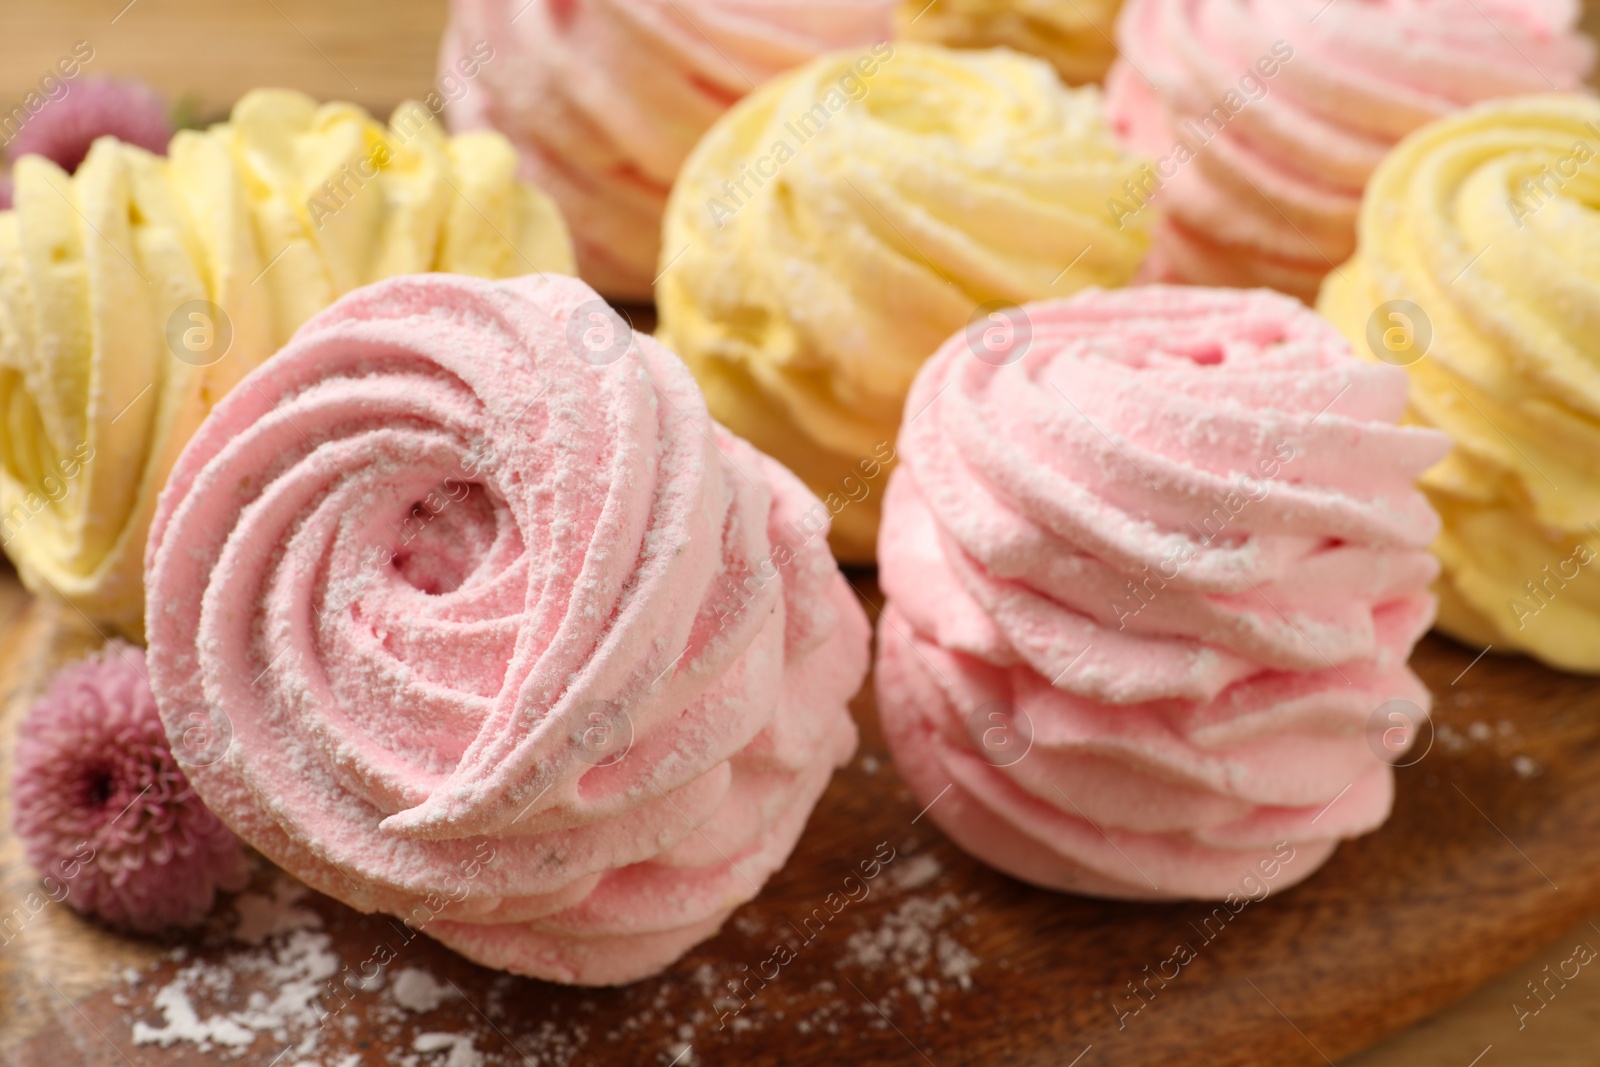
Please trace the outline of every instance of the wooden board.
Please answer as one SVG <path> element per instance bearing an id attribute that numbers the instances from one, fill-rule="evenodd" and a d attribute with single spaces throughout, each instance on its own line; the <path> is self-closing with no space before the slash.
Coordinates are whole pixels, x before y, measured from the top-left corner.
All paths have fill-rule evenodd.
<path id="1" fill-rule="evenodd" d="M 1531 955 L 1600 907 L 1600 691 L 1592 681 L 1473 651 L 1430 636 L 1414 663 L 1437 697 L 1437 734 L 1427 757 L 1400 773 L 1395 817 L 1378 833 L 1344 846 L 1310 882 L 1249 906 L 1208 942 L 1199 931 L 1212 909 L 1199 904 L 1139 905 L 1087 900 L 1031 889 L 963 856 L 920 813 L 890 764 L 867 690 L 853 706 L 864 735 L 861 755 L 832 782 L 790 864 L 719 934 L 661 977 L 618 990 L 573 990 L 485 971 L 420 937 L 407 943 L 394 925 L 315 896 L 306 898 L 340 960 L 352 968 L 392 952 L 382 984 L 350 998 L 309 1049 L 285 1048 L 310 1030 L 258 1036 L 236 1062 L 336 1064 L 348 1052 L 372 1062 L 450 1064 L 446 1051 L 416 1052 L 419 1035 L 460 1034 L 486 1062 L 804 1065 L 859 1063 L 959 1065 L 1322 1064 L 1352 1053 L 1453 1001 Z M 196 959 L 213 973 L 272 952 L 228 940 L 235 906 L 225 904 L 208 934 L 170 958 L 162 947 L 101 933 L 60 907 L 45 908 L 0 955 L 5 1024 L 0 1050 L 15 1065 L 213 1063 L 195 1044 L 134 1045 L 134 1024 L 163 1025 L 155 995 Z M 10 684 L 4 738 L 48 667 L 96 641 L 71 609 L 33 603 L 9 633 L 0 667 Z M 1533 1034 L 1554 1035 L 1558 1007 L 1594 1002 L 1579 978 L 1519 1033 L 1509 992 L 1484 1043 L 1513 1051 L 1487 1063 L 1535 1063 Z M 796 957 L 721 1031 L 714 996 L 769 957 L 779 940 L 796 947 Z M 894 850 L 870 896 L 803 934 L 797 929 L 853 867 Z M 420 1015 L 398 1008 L 392 982 L 402 968 L 421 968 L 449 987 L 451 1000 Z M 1117 1005 L 1135 1006 L 1127 987 L 1167 960 L 1182 941 L 1199 955 L 1119 1029 Z M 242 1009 L 260 981 L 244 975 L 228 990 L 192 993 L 201 1015 Z M 8 841 L 1 888 L 14 900 L 32 879 Z M 852 579 L 875 604 L 870 574 Z M 274 875 L 263 873 L 255 889 L 270 893 Z M 142 972 L 135 986 L 119 973 L 129 966 Z"/>

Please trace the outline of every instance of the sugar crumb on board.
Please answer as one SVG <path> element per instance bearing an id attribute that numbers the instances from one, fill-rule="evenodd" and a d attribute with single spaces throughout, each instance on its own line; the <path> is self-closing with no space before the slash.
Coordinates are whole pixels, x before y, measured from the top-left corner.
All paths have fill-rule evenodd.
<path id="1" fill-rule="evenodd" d="M 127 1034 L 133 1046 L 171 1047 L 184 1044 L 218 1062 L 274 1062 L 283 1067 L 352 1067 L 369 1062 L 414 1067 L 570 1067 L 587 1040 L 588 1027 L 573 1023 L 501 1028 L 488 1019 L 507 1015 L 501 999 L 511 976 L 496 977 L 484 998 L 484 1006 L 448 1027 L 421 1025 L 418 1018 L 462 997 L 459 988 L 422 967 L 398 963 L 357 969 L 360 961 L 342 959 L 303 885 L 279 876 L 265 892 L 245 892 L 234 899 L 235 925 L 219 943 L 176 947 L 146 969 L 118 968 L 113 1002 L 123 1010 Z M 354 1042 L 382 1044 L 392 1050 L 380 1061 L 347 1049 Z"/>
<path id="2" fill-rule="evenodd" d="M 762 1034 L 825 1037 L 878 1029 L 902 1012 L 949 1015 L 955 999 L 971 991 L 980 962 L 959 935 L 971 918 L 960 897 L 939 890 L 945 872 L 937 858 L 908 844 L 871 895 L 838 916 L 817 941 L 800 943 L 780 911 L 753 909 L 728 924 L 745 957 L 691 959 L 647 982 L 574 1001 L 556 1013 L 537 1010 L 526 980 L 484 972 L 468 977 L 440 955 L 414 956 L 378 922 L 356 921 L 372 941 L 350 941 L 351 929 L 341 924 L 338 942 L 323 922 L 327 902 L 284 875 L 232 900 L 233 928 L 219 927 L 216 937 L 174 949 L 157 965 L 119 970 L 115 995 L 133 1045 L 187 1045 L 218 1063 L 273 1061 L 284 1067 L 342 1067 L 359 1041 L 365 1062 L 405 1067 L 574 1067 L 587 1059 L 591 1037 L 606 1045 L 644 1046 L 644 1062 L 681 1067 L 718 1060 Z M 723 1017 L 716 1004 L 731 984 L 747 978 L 780 938 L 799 945 L 800 971 L 787 965 L 734 1015 Z M 401 947 L 377 968 L 368 967 L 371 947 L 385 942 Z"/>

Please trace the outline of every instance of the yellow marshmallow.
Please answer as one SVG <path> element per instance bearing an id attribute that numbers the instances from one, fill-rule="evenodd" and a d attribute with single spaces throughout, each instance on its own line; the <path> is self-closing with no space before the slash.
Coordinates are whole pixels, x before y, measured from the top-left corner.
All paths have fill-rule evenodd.
<path id="1" fill-rule="evenodd" d="M 1119 227 L 1107 203 L 1138 175 L 1138 163 L 1112 140 L 1096 89 L 1068 90 L 1043 62 L 1003 50 L 969 52 L 903 43 L 822 57 L 755 90 L 718 121 L 689 158 L 668 201 L 657 295 L 661 337 L 696 372 L 714 417 L 793 469 L 833 511 L 833 548 L 847 562 L 873 559 L 880 499 L 907 390 L 923 360 L 988 302 L 1020 303 L 1130 281 L 1148 246 L 1149 211 Z"/>
<path id="2" fill-rule="evenodd" d="M 961 48 L 1007 47 L 1048 60 L 1065 81 L 1075 85 L 1102 81 L 1117 55 L 1114 39 L 1120 0 L 905 0 L 896 11 L 897 34 L 903 38 Z"/>
<path id="3" fill-rule="evenodd" d="M 40 157 L 22 157 L 15 169 L 15 210 L 0 213 L 0 539 L 30 589 L 63 596 L 90 618 L 137 637 L 143 632 L 143 552 L 156 498 L 176 457 L 213 404 L 254 367 L 276 351 L 304 321 L 352 288 L 395 274 L 436 270 L 500 277 L 545 270 L 572 273 L 573 255 L 564 224 L 549 200 L 515 179 L 516 153 L 496 134 L 449 137 L 421 104 L 403 105 L 388 129 L 352 104 L 318 105 L 300 93 L 263 89 L 241 99 L 227 124 L 177 134 L 165 159 L 109 138 L 100 139 L 72 177 Z"/>
<path id="4" fill-rule="evenodd" d="M 1524 651 L 1566 670 L 1600 672 L 1600 396 L 1600 101 L 1582 95 L 1544 95 L 1487 103 L 1434 123 L 1409 136 L 1386 158 L 1367 187 L 1361 210 L 1358 253 L 1324 284 L 1318 308 L 1349 335 L 1357 351 L 1370 357 L 1369 322 L 1381 356 L 1400 363 L 1417 354 L 1431 329 L 1427 353 L 1410 364 L 1412 419 L 1450 432 L 1457 449 L 1424 478 L 1424 486 L 1445 523 L 1435 549 L 1443 563 L 1439 626 L 1465 641 Z M 1411 301 L 1421 314 L 1400 308 L 1417 332 L 1397 357 L 1382 342 L 1383 327 L 1407 325 L 1392 315 L 1394 300 Z"/>

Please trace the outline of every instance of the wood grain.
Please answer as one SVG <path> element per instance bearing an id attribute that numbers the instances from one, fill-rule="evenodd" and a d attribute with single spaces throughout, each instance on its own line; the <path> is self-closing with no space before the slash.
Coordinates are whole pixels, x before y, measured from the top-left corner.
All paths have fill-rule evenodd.
<path id="1" fill-rule="evenodd" d="M 95 50 L 85 74 L 142 77 L 175 101 L 186 98 L 201 117 L 221 118 L 242 93 L 259 86 L 294 87 L 323 100 L 353 100 L 385 118 L 404 99 L 419 99 L 432 88 L 438 44 L 447 16 L 446 0 L 125 0 L 11 1 L 0 5 L 0 110 L 9 111 L 77 41 L 85 41 Z"/>
<path id="2" fill-rule="evenodd" d="M 484 971 L 421 937 L 405 944 L 383 917 L 361 916 L 325 898 L 314 903 L 341 959 L 353 967 L 386 943 L 397 955 L 390 969 L 415 965 L 454 983 L 464 998 L 396 1023 L 379 993 L 354 1000 L 352 1033 L 330 1026 L 314 1063 L 378 1048 L 403 1054 L 421 1032 L 469 1033 L 492 1062 L 522 1062 L 522 1046 L 566 1049 L 570 1063 L 666 1063 L 689 1040 L 696 1063 L 786 1064 L 1066 1065 L 1088 1047 L 1094 1064 L 1318 1064 L 1353 1053 L 1462 997 L 1561 937 L 1548 962 L 1569 957 L 1575 936 L 1600 946 L 1600 929 L 1566 933 L 1600 905 L 1600 692 L 1592 681 L 1473 651 L 1430 636 L 1414 662 L 1438 698 L 1436 737 L 1426 759 L 1400 772 L 1395 817 L 1377 833 L 1344 846 L 1311 881 L 1252 905 L 1218 931 L 1205 904 L 1137 905 L 1081 899 L 1029 888 L 967 859 L 926 822 L 889 763 L 868 690 L 853 705 L 863 733 L 862 754 L 834 779 L 792 861 L 723 931 L 661 977 L 618 990 L 572 990 Z M 134 1022 L 161 1023 L 150 997 L 181 967 L 149 943 L 114 938 L 58 907 L 47 909 L 0 956 L 8 1018 L 0 1047 L 18 1067 L 54 1067 L 62 1062 L 196 1065 L 210 1060 L 191 1046 L 132 1046 Z M 1430 1027 L 1360 1064 L 1466 1064 L 1488 1044 L 1509 1051 L 1498 1063 L 1575 1063 L 1592 1052 L 1600 979 L 1583 972 L 1521 1031 L 1511 1005 L 1519 993 L 1503 986 L 1480 995 L 1471 1023 Z M 95 636 L 71 610 L 34 602 L 10 631 L 0 672 L 12 682 L 3 737 L 48 667 L 94 643 Z M 928 957 L 880 967 L 861 951 L 861 938 L 892 934 L 905 909 L 935 913 L 922 932 L 977 960 L 965 990 Z M 797 929 L 850 869 L 888 845 L 896 854 L 874 892 L 805 942 Z M 716 1029 L 715 990 L 769 956 L 779 939 L 795 945 L 797 956 L 728 1029 Z M 1127 992 L 1182 942 L 1199 956 L 1119 1027 L 1119 1012 L 1139 1003 Z M 226 906 L 193 955 L 216 963 L 233 958 Z M 31 883 L 8 842 L 1 885 L 13 898 Z M 267 1064 L 284 1049 L 263 1038 L 239 1062 Z M 214 1011 L 242 1007 L 250 986 L 243 982 L 213 1003 Z M 135 992 L 115 977 L 126 965 L 150 969 Z M 853 576 L 871 606 L 878 600 L 870 575 Z"/>

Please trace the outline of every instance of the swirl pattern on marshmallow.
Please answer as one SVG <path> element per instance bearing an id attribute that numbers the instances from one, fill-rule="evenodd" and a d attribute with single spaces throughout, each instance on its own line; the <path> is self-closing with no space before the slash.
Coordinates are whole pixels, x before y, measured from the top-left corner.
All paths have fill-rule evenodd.
<path id="1" fill-rule="evenodd" d="M 156 499 L 181 449 L 214 403 L 283 344 L 306 319 L 352 288 L 394 274 L 435 270 L 501 277 L 574 267 L 561 217 L 547 199 L 515 178 L 515 155 L 507 141 L 490 133 L 451 138 L 421 104 L 402 105 L 388 129 L 352 104 L 318 105 L 300 93 L 262 89 L 240 99 L 228 123 L 176 135 L 166 158 L 102 137 L 73 176 L 34 155 L 17 161 L 15 208 L 0 217 L 0 534 L 25 583 L 39 594 L 63 596 L 90 618 L 137 637 L 143 632 L 143 550 Z"/>
<path id="2" fill-rule="evenodd" d="M 870 45 L 891 35 L 892 0 L 530 0 L 454 0 L 441 61 L 441 81 L 476 72 L 448 112 L 454 129 L 494 128 L 509 136 L 522 155 L 525 176 L 553 196 L 573 227 L 581 276 L 602 292 L 618 299 L 649 299 L 657 269 L 661 220 L 669 189 L 694 144 L 731 104 L 779 73 L 831 50 Z"/>
<path id="3" fill-rule="evenodd" d="M 635 335 L 610 361 L 588 361 L 571 337 L 590 322 L 599 298 L 576 279 L 530 277 L 502 283 L 430 274 L 392 280 L 353 293 L 316 318 L 210 415 L 178 462 L 153 528 L 149 557 L 151 678 L 169 734 L 176 739 L 195 708 L 212 709 L 232 743 L 189 775 L 205 801 L 246 840 L 309 884 L 362 910 L 386 910 L 481 963 L 547 979 L 586 984 L 625 982 L 656 971 L 710 934 L 784 862 L 830 775 L 855 750 L 856 730 L 846 707 L 867 669 L 868 624 L 826 549 L 816 502 L 790 474 L 711 421 L 683 364 L 649 338 Z"/>
<path id="4" fill-rule="evenodd" d="M 1581 7 L 1575 0 L 1381 0 L 1329 4 L 1322 0 L 1129 0 L 1117 25 L 1121 58 L 1107 79 L 1108 108 L 1121 135 L 1155 162 L 1118 213 L 1152 201 L 1163 209 L 1145 279 L 1207 285 L 1270 286 L 1312 302 L 1322 277 L 1352 254 L 1362 189 L 1377 164 L 1401 137 L 1444 114 L 1485 99 L 1580 86 L 1593 63 L 1593 44 L 1575 31 Z"/>
<path id="5" fill-rule="evenodd" d="M 1346 332 L 1359 352 L 1405 364 L 1411 377 L 1411 418 L 1449 433 L 1457 449 L 1422 481 L 1445 522 L 1434 550 L 1442 562 L 1440 625 L 1468 643 L 1525 651 L 1563 669 L 1600 673 L 1600 588 L 1592 574 L 1600 548 L 1600 343 L 1600 187 L 1593 162 L 1600 153 L 1600 103 L 1588 96 L 1544 95 L 1482 105 L 1428 126 L 1404 141 L 1376 172 L 1363 203 L 1358 256 L 1325 283 L 1319 308 Z M 1383 349 L 1385 332 L 1396 327 L 1413 332 L 1396 337 L 1418 347 L 1401 353 Z"/>
<path id="6" fill-rule="evenodd" d="M 1142 228 L 1115 229 L 1104 212 L 1105 199 L 1135 172 L 1135 161 L 1117 148 L 1104 121 L 1096 89 L 1067 90 L 1046 63 L 1006 51 L 962 52 L 929 45 L 901 44 L 868 54 L 827 56 L 770 83 L 735 107 L 702 141 L 673 191 L 666 221 L 658 297 L 662 338 L 691 365 L 716 417 L 794 470 L 821 497 L 862 476 L 862 463 L 889 449 L 911 382 L 923 361 L 986 301 L 1014 303 L 1130 280 L 1148 244 Z M 833 547 L 842 560 L 870 560 L 874 551 L 882 482 L 864 498 L 837 512 Z"/>
<path id="7" fill-rule="evenodd" d="M 961 48 L 1005 47 L 1048 60 L 1067 84 L 1078 85 L 1102 81 L 1116 56 L 1113 40 L 1115 20 L 1122 0 L 937 0 L 903 0 L 896 12 L 897 33 L 903 38 Z"/>
<path id="8" fill-rule="evenodd" d="M 1356 361 L 1336 331 L 1292 299 L 1269 292 L 1142 287 L 1023 307 L 1011 342 L 977 358 L 967 335 L 952 338 L 918 376 L 885 509 L 879 571 L 888 600 L 876 678 L 881 716 L 900 768 L 925 803 L 952 786 L 929 814 L 975 856 L 1037 885 L 1118 897 L 1221 897 L 1280 846 L 1296 854 L 1286 879 L 1307 877 L 1339 842 L 1378 826 L 1392 803 L 1392 768 L 1369 748 L 1363 725 L 1376 707 L 1397 698 L 1427 709 L 1430 696 L 1405 661 L 1435 612 L 1427 586 L 1438 570 L 1426 547 L 1439 522 L 1412 481 L 1448 447 L 1438 432 L 1394 425 L 1406 402 L 1402 372 Z"/>

